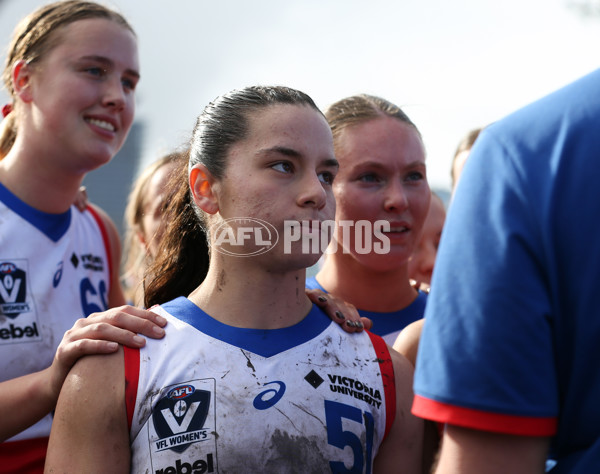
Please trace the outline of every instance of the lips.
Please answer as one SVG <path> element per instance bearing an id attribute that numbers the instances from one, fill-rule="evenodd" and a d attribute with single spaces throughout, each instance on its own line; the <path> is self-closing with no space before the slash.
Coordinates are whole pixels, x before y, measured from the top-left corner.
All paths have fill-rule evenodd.
<path id="1" fill-rule="evenodd" d="M 390 226 L 389 230 L 384 230 L 383 232 L 387 234 L 390 233 L 402 233 L 409 232 L 411 229 L 410 223 L 409 225 L 408 222 L 389 222 L 389 226 Z"/>
<path id="2" fill-rule="evenodd" d="M 406 232 L 410 229 L 408 227 L 404 226 L 393 226 L 395 227 L 391 227 L 389 231 L 383 231 L 386 233 L 399 233 Z"/>
<path id="3" fill-rule="evenodd" d="M 116 123 L 112 120 L 107 118 L 89 117 L 85 117 L 84 120 L 88 123 L 103 130 L 113 133 L 117 132 L 117 127 Z"/>

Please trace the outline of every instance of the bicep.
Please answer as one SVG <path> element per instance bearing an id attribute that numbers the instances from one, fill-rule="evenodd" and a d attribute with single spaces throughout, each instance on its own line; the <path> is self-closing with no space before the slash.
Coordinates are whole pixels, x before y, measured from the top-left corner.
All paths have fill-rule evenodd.
<path id="1" fill-rule="evenodd" d="M 130 452 L 129 437 L 124 398 L 124 382 L 123 351 L 111 355 L 89 356 L 82 359 L 74 366 L 64 383 L 57 405 L 50 438 L 46 462 L 46 472 L 129 472 Z"/>
<path id="2" fill-rule="evenodd" d="M 465 473 L 464 474 L 485 472 L 491 474 L 503 474 L 509 472 L 513 474 L 520 474 L 541 473 L 545 472 L 545 465 L 549 444 L 549 438 L 541 437 L 514 436 L 474 430 L 448 425 L 444 434 L 439 462 L 435 474 Z"/>

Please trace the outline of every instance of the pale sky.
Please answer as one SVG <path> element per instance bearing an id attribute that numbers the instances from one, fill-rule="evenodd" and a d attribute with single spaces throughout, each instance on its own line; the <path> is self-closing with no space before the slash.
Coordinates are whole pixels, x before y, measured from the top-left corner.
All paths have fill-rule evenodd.
<path id="1" fill-rule="evenodd" d="M 147 163 L 187 141 L 196 117 L 207 102 L 226 91 L 252 84 L 280 84 L 297 88 L 311 95 L 322 108 L 343 97 L 362 92 L 379 95 L 401 106 L 421 130 L 427 150 L 429 180 L 433 187 L 449 189 L 449 165 L 458 141 L 469 129 L 489 123 L 599 67 L 600 17 L 583 17 L 568 4 L 593 0 L 304 0 L 211 0 L 112 0 L 105 3 L 116 8 L 129 19 L 139 38 L 142 79 L 137 90 L 137 119 L 145 124 L 143 156 Z M 13 28 L 20 18 L 45 2 L 37 0 L 0 0 L 0 42 L 2 46 L 2 63 Z M 4 90 L 0 94 L 1 105 L 8 100 Z"/>

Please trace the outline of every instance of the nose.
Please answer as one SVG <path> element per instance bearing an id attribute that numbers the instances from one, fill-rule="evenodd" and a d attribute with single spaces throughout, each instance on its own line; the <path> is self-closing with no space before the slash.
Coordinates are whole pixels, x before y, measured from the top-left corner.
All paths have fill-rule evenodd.
<path id="1" fill-rule="evenodd" d="M 110 79 L 105 82 L 106 87 L 105 88 L 103 98 L 103 103 L 106 107 L 110 107 L 120 111 L 125 107 L 126 101 L 125 90 L 124 92 L 123 86 L 119 78 L 115 77 Z"/>
<path id="2" fill-rule="evenodd" d="M 298 205 L 302 207 L 313 207 L 319 210 L 325 206 L 327 198 L 326 191 L 323 184 L 316 173 L 307 173 L 307 176 L 299 183 L 300 189 L 297 200 Z"/>
<path id="3" fill-rule="evenodd" d="M 383 205 L 385 210 L 388 212 L 396 213 L 400 213 L 408 208 L 408 199 L 401 182 L 391 181 L 385 190 L 384 201 Z"/>

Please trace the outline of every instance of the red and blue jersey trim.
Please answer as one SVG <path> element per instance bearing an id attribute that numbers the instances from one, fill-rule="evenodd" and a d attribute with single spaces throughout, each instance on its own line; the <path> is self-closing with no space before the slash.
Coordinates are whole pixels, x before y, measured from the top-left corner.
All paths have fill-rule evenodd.
<path id="1" fill-rule="evenodd" d="M 439 422 L 474 429 L 512 435 L 531 436 L 553 436 L 557 430 L 557 417 L 537 417 L 501 414 L 475 409 L 462 407 L 433 400 L 419 395 L 415 395 L 412 408 L 412 413 L 417 416 Z"/>
<path id="2" fill-rule="evenodd" d="M 108 262 L 107 261 L 109 280 L 109 292 L 114 282 L 112 280 L 113 276 L 112 267 L 113 261 L 112 263 L 111 247 L 109 237 L 104 222 L 97 212 L 92 206 L 88 205 L 86 209 L 89 211 L 97 223 L 101 233 L 104 244 L 106 254 Z"/>
<path id="3" fill-rule="evenodd" d="M 387 346 L 383 338 L 368 331 L 366 331 L 370 338 L 379 362 L 384 389 L 384 393 L 386 410 L 386 419 L 385 432 L 382 441 L 387 437 L 395 418 L 396 414 L 396 399 L 395 378 L 392 360 Z"/>

